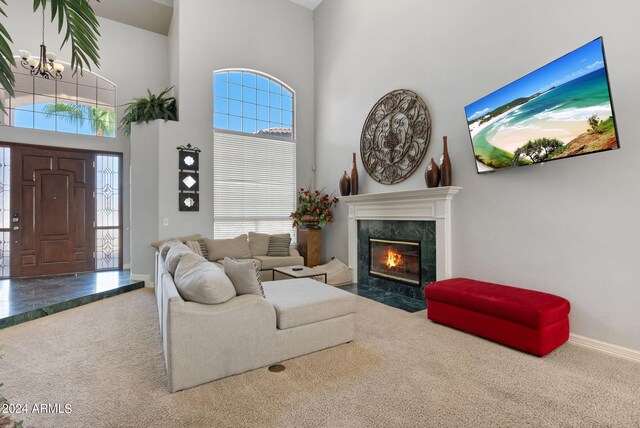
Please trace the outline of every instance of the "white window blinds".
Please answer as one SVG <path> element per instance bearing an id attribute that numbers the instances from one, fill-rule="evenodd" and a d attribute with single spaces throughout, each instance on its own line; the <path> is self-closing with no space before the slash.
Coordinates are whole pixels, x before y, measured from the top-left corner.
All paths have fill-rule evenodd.
<path id="1" fill-rule="evenodd" d="M 214 135 L 214 238 L 229 238 L 251 231 L 265 233 L 290 233 L 295 240 L 290 213 L 295 210 L 296 196 L 296 148 L 294 142 L 216 131 Z"/>

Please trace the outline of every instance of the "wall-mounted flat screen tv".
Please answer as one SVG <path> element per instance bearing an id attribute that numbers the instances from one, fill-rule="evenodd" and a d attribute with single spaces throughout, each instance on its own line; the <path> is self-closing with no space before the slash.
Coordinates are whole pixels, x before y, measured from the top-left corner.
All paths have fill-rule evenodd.
<path id="1" fill-rule="evenodd" d="M 465 107 L 466 115 L 478 172 L 490 172 L 499 169 L 538 163 L 619 148 L 614 112 L 611 97 L 602 39 L 599 38 L 583 46 Z"/>

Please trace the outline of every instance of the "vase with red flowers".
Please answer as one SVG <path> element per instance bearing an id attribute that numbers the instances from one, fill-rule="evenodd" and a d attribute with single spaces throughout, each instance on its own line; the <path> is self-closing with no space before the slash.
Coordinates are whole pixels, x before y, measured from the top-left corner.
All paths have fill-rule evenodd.
<path id="1" fill-rule="evenodd" d="M 320 191 L 300 188 L 298 192 L 298 202 L 296 211 L 291 213 L 290 217 L 293 219 L 293 227 L 320 228 L 333 221 L 332 209 L 340 200 L 332 195 L 326 194 Z"/>

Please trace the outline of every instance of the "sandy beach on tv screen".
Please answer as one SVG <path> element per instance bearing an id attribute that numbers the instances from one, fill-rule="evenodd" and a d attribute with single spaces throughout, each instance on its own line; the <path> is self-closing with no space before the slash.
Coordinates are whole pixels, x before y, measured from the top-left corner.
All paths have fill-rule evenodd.
<path id="1" fill-rule="evenodd" d="M 487 141 L 495 147 L 502 149 L 511 153 L 528 142 L 540 138 L 552 138 L 557 139 L 566 144 L 588 130 L 589 127 L 586 121 L 551 121 L 539 123 L 529 126 L 507 129 L 502 129 L 497 134 L 487 137 Z"/>

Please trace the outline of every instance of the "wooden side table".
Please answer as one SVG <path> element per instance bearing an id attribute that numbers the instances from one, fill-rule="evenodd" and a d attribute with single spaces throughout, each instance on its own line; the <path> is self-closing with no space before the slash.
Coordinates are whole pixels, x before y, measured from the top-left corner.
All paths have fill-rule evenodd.
<path id="1" fill-rule="evenodd" d="M 297 236 L 297 248 L 301 256 L 304 258 L 305 266 L 309 267 L 313 267 L 321 264 L 322 248 L 322 240 L 321 229 L 311 229 L 304 228 L 298 229 Z"/>

